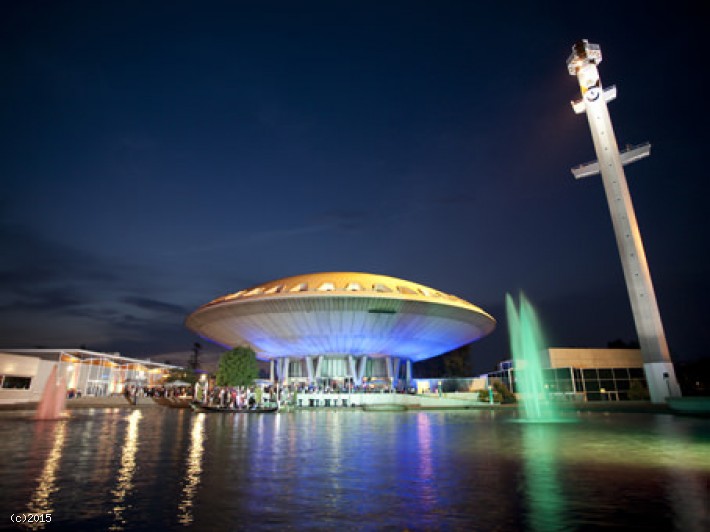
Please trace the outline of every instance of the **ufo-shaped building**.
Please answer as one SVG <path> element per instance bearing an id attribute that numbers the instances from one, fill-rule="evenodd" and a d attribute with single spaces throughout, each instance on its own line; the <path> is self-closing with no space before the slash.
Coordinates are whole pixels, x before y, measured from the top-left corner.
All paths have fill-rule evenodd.
<path id="1" fill-rule="evenodd" d="M 187 327 L 202 337 L 229 348 L 241 345 L 252 346 L 259 359 L 271 361 L 272 373 L 275 365 L 279 381 L 306 380 L 312 383 L 322 379 L 360 384 L 363 379 L 387 379 L 396 386 L 400 379 L 411 380 L 411 363 L 439 355 L 484 337 L 495 328 L 495 319 L 478 307 L 457 297 L 425 286 L 389 276 L 350 272 L 323 272 L 289 277 L 265 283 L 218 298 L 202 306 L 186 318 Z"/>

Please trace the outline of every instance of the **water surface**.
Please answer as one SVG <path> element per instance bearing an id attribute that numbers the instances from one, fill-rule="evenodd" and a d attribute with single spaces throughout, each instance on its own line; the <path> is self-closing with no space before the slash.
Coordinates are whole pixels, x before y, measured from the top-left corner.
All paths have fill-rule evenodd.
<path id="1" fill-rule="evenodd" d="M 577 423 L 549 424 L 509 423 L 511 414 L 489 411 L 375 412 L 324 410 L 259 415 L 195 414 L 185 410 L 149 408 L 133 411 L 121 409 L 73 410 L 65 421 L 36 422 L 27 413 L 1 412 L 0 500 L 2 527 L 11 528 L 9 514 L 25 512 L 52 513 L 52 522 L 45 525 L 47 530 L 78 529 L 144 530 L 152 529 L 237 530 L 534 530 L 539 531 L 608 529 L 702 531 L 710 529 L 708 517 L 710 470 L 710 420 L 646 414 L 576 414 Z"/>

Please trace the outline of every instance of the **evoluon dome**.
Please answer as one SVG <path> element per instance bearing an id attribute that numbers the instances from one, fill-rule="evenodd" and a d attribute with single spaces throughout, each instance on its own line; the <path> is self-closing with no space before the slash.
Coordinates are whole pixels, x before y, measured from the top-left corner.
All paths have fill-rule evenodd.
<path id="1" fill-rule="evenodd" d="M 216 299 L 202 306 L 186 319 L 187 327 L 202 337 L 227 347 L 249 345 L 254 348 L 260 359 L 276 362 L 280 380 L 307 379 L 311 382 L 318 378 L 345 379 L 350 378 L 358 384 L 364 377 L 380 377 L 398 380 L 401 362 L 405 361 L 408 378 L 411 362 L 433 357 L 474 341 L 490 333 L 495 327 L 495 320 L 480 308 L 455 296 L 418 284 L 397 278 L 366 273 L 344 272 L 324 272 L 289 277 L 254 286 Z"/>

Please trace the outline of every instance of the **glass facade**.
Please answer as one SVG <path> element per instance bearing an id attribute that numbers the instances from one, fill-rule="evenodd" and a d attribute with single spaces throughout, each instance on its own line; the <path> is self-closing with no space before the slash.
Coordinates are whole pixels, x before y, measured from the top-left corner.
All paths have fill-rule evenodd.
<path id="1" fill-rule="evenodd" d="M 386 361 L 384 358 L 368 358 L 366 362 L 366 367 L 365 376 L 369 378 L 384 378 L 387 376 Z"/>
<path id="2" fill-rule="evenodd" d="M 116 353 L 111 354 L 80 349 L 20 349 L 0 351 L 0 389 L 1 393 L 0 402 L 15 402 L 20 399 L 31 400 L 38 399 L 53 368 L 56 367 L 57 380 L 63 379 L 67 389 L 85 396 L 108 396 L 122 392 L 128 386 L 152 387 L 162 384 L 169 371 L 179 367 L 147 360 L 123 357 Z"/>
<path id="3" fill-rule="evenodd" d="M 314 382 L 321 383 L 325 380 L 340 383 L 354 381 L 360 377 L 370 382 L 374 379 L 400 384 L 407 379 L 407 360 L 390 359 L 390 375 L 387 367 L 388 359 L 384 357 L 368 357 L 364 358 L 358 357 L 353 357 L 353 366 L 351 367 L 348 356 L 329 355 L 321 357 L 312 357 L 311 362 Z M 299 382 L 308 382 L 308 359 L 290 359 L 288 367 L 288 379 Z M 279 367 L 274 367 L 275 373 L 279 371 Z M 355 371 L 356 375 L 352 375 L 351 371 Z M 275 363 L 279 361 L 270 361 Z"/>
<path id="4" fill-rule="evenodd" d="M 295 361 L 290 361 L 288 368 L 289 374 L 289 378 L 294 378 L 298 379 L 306 377 L 306 372 L 300 360 Z"/>
<path id="5" fill-rule="evenodd" d="M 343 378 L 348 376 L 347 359 L 341 358 L 337 358 L 325 357 L 321 363 L 320 377 L 331 378 Z"/>
<path id="6" fill-rule="evenodd" d="M 590 368 L 581 369 L 569 368 L 553 368 L 543 369 L 543 384 L 547 393 L 554 399 L 563 400 L 583 400 L 592 401 L 629 400 L 629 392 L 635 380 L 642 388 L 647 388 L 644 372 L 642 368 Z M 503 382 L 509 390 L 516 394 L 515 374 L 517 370 L 510 368 L 500 371 L 489 373 L 488 377 L 490 381 L 498 380 Z"/>

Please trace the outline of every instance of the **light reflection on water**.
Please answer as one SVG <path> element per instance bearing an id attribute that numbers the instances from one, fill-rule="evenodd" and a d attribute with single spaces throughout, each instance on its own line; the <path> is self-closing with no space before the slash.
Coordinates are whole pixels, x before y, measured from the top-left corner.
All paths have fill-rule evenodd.
<path id="1" fill-rule="evenodd" d="M 412 480 L 413 486 L 417 491 L 419 495 L 418 499 L 421 501 L 422 510 L 426 511 L 430 511 L 433 507 L 436 501 L 436 490 L 434 485 L 435 473 L 433 459 L 433 450 L 432 433 L 430 421 L 430 417 L 426 414 L 422 413 L 418 413 L 416 419 L 418 450 L 418 459 L 416 463 L 416 469 L 417 473 L 416 478 Z"/>
<path id="2" fill-rule="evenodd" d="M 53 443 L 38 479 L 38 483 L 36 488 L 27 507 L 27 513 L 32 514 L 52 515 L 54 511 L 52 496 L 59 488 L 56 484 L 57 471 L 59 466 L 65 441 L 66 433 L 66 421 L 58 421 L 53 428 L 54 432 Z M 42 520 L 29 523 L 25 523 L 26 527 L 33 530 L 44 528 L 49 524 Z"/>
<path id="3" fill-rule="evenodd" d="M 527 525 L 530 530 L 544 532 L 548 532 L 568 530 L 570 526 L 568 520 L 567 509 L 558 473 L 557 450 L 560 444 L 557 429 L 557 424 L 541 423 L 539 424 L 528 424 L 523 431 L 523 455 L 525 478 L 525 491 L 528 509 L 527 516 Z"/>
<path id="4" fill-rule="evenodd" d="M 205 437 L 204 432 L 205 418 L 206 414 L 200 413 L 193 416 L 190 444 L 186 465 L 185 477 L 180 501 L 178 505 L 178 522 L 183 525 L 187 525 L 193 522 L 194 518 L 192 512 L 193 500 L 200 482 L 200 476 L 202 472 L 202 461 L 204 449 L 203 442 Z"/>
<path id="5" fill-rule="evenodd" d="M 136 455 L 139 443 L 138 436 L 138 424 L 142 417 L 141 410 L 134 410 L 128 417 L 128 423 L 121 456 L 120 468 L 116 476 L 117 477 L 116 486 L 112 493 L 113 513 L 114 521 L 109 530 L 123 530 L 127 523 L 124 514 L 126 507 L 126 496 L 134 489 L 134 477 L 136 470 Z"/>
<path id="6" fill-rule="evenodd" d="M 707 503 L 710 474 L 710 421 L 658 415 L 582 414 L 577 424 L 507 424 L 508 416 L 493 412 L 374 412 L 322 410 L 260 415 L 193 414 L 188 411 L 152 408 L 126 414 L 126 410 L 73 411 L 69 420 L 39 424 L 26 417 L 0 414 L 0 429 L 7 436 L 0 459 L 0 503 L 7 514 L 24 511 L 52 511 L 52 527 L 141 530 L 155 529 L 236 530 L 323 528 L 417 530 L 571 530 L 604 526 L 692 531 L 708 529 Z"/>

